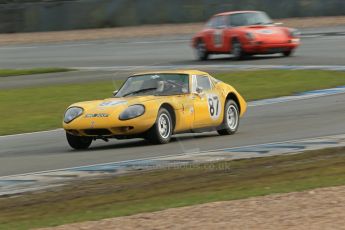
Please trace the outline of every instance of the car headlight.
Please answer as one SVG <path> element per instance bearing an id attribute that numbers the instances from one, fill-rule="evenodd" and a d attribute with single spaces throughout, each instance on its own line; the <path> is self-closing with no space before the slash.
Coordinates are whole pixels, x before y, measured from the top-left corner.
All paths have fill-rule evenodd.
<path id="1" fill-rule="evenodd" d="M 137 105 L 132 105 L 130 106 L 120 114 L 119 119 L 122 120 L 126 120 L 135 118 L 141 116 L 145 111 L 145 107 L 143 105 L 139 105 L 139 104 Z"/>
<path id="2" fill-rule="evenodd" d="M 290 29 L 289 32 L 291 37 L 300 37 L 301 33 L 299 30 L 295 29 Z"/>
<path id="3" fill-rule="evenodd" d="M 247 31 L 246 36 L 247 40 L 251 41 L 255 40 L 255 36 L 254 33 L 248 32 Z"/>
<path id="4" fill-rule="evenodd" d="M 64 121 L 65 123 L 69 123 L 74 120 L 74 119 L 78 117 L 83 113 L 83 109 L 79 107 L 71 107 L 70 109 L 69 107 L 65 113 L 64 117 Z"/>

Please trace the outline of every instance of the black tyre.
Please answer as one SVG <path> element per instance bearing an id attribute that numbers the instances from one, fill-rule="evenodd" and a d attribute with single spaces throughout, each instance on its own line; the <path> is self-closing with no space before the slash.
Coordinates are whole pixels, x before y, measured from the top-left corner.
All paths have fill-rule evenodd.
<path id="1" fill-rule="evenodd" d="M 83 149 L 87 149 L 91 144 L 92 142 L 92 138 L 89 137 L 75 136 L 66 132 L 66 137 L 68 142 L 71 147 L 77 150 Z"/>
<path id="2" fill-rule="evenodd" d="M 232 100 L 227 100 L 225 105 L 223 122 L 217 131 L 220 135 L 230 135 L 235 134 L 239 126 L 239 117 L 240 115 L 238 106 L 236 102 Z"/>
<path id="3" fill-rule="evenodd" d="M 245 56 L 245 54 L 242 48 L 242 44 L 237 40 L 233 40 L 232 42 L 232 46 L 231 53 L 233 55 L 233 59 L 236 60 L 242 60 Z"/>
<path id="4" fill-rule="evenodd" d="M 203 61 L 208 59 L 209 54 L 207 50 L 206 45 L 202 40 L 201 40 L 197 42 L 195 49 L 196 55 L 198 59 L 199 60 Z"/>
<path id="5" fill-rule="evenodd" d="M 283 54 L 285 57 L 288 57 L 292 55 L 292 50 L 288 50 L 290 51 L 284 51 Z"/>
<path id="6" fill-rule="evenodd" d="M 146 139 L 152 143 L 157 144 L 165 144 L 169 142 L 170 141 L 173 130 L 173 125 L 171 116 L 168 110 L 164 108 L 161 108 L 158 113 L 156 121 L 152 128 L 148 131 L 146 138 Z"/>

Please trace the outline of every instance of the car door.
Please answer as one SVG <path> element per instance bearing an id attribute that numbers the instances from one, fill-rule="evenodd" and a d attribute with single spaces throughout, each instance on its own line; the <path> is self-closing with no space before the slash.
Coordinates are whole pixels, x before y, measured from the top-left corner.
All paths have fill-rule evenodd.
<path id="1" fill-rule="evenodd" d="M 221 117 L 222 107 L 219 93 L 215 90 L 208 76 L 198 75 L 194 75 L 192 84 L 193 84 L 192 90 L 193 94 L 194 114 L 194 119 L 193 128 L 197 128 L 210 127 L 219 124 Z"/>
<path id="2" fill-rule="evenodd" d="M 212 50 L 216 52 L 222 52 L 225 44 L 224 34 L 226 29 L 226 17 L 224 16 L 218 16 L 216 17 L 215 18 L 215 23 L 213 24 L 212 37 Z"/>
<path id="3" fill-rule="evenodd" d="M 233 13 L 235 14 L 230 14 L 227 18 L 227 28 L 225 34 L 226 38 L 227 37 L 226 41 L 227 40 L 225 47 L 226 52 L 231 52 L 233 47 L 232 46 L 232 38 L 239 38 L 242 30 L 241 27 L 247 24 L 246 20 L 245 15 L 244 13 Z"/>

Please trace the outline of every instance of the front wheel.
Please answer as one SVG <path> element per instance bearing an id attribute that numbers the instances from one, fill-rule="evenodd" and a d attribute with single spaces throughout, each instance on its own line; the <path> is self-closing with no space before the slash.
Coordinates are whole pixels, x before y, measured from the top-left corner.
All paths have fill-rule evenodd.
<path id="1" fill-rule="evenodd" d="M 151 142 L 155 144 L 165 144 L 169 142 L 170 141 L 173 130 L 173 125 L 172 121 L 171 116 L 168 110 L 164 108 L 161 108 L 158 113 L 158 115 L 155 123 L 152 128 L 148 131 L 147 136 L 146 138 Z"/>
<path id="2" fill-rule="evenodd" d="M 238 40 L 234 40 L 232 43 L 232 48 L 231 52 L 233 56 L 233 59 L 238 60 L 240 60 L 244 58 L 245 56 L 245 52 L 243 50 L 242 45 Z"/>
<path id="3" fill-rule="evenodd" d="M 232 134 L 236 133 L 237 130 L 239 126 L 239 109 L 237 103 L 232 100 L 227 100 L 225 106 L 223 122 L 217 131 L 220 135 L 232 135 Z"/>
<path id="4" fill-rule="evenodd" d="M 77 150 L 86 149 L 90 146 L 92 142 L 92 138 L 89 137 L 77 136 L 70 134 L 67 131 L 66 133 L 66 137 L 68 142 L 71 147 Z"/>
<path id="5" fill-rule="evenodd" d="M 283 54 L 285 57 L 288 57 L 292 55 L 292 50 L 288 50 L 290 51 L 284 51 Z"/>

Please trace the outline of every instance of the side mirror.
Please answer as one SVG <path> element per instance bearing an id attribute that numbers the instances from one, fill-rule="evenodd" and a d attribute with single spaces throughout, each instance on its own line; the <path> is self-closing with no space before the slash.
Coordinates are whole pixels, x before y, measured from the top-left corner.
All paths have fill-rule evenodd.
<path id="1" fill-rule="evenodd" d="M 283 25 L 283 23 L 281 22 L 275 22 L 274 25 L 279 26 Z"/>
<path id="2" fill-rule="evenodd" d="M 197 95 L 198 94 L 202 94 L 203 92 L 203 88 L 199 86 L 196 88 Z"/>
<path id="3" fill-rule="evenodd" d="M 113 91 L 113 96 L 117 96 L 116 95 L 118 92 L 118 90 L 114 90 L 116 91 Z"/>

